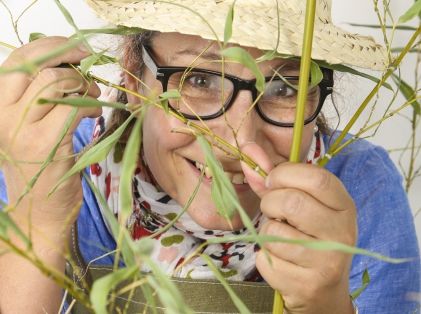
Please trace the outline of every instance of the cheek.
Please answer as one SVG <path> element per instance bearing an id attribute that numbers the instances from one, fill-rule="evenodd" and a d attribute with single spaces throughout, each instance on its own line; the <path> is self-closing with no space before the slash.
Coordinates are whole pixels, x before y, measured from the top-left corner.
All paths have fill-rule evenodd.
<path id="1" fill-rule="evenodd" d="M 276 163 L 289 160 L 293 141 L 293 128 L 281 128 L 269 126 L 265 133 L 266 141 L 264 145 L 264 149 L 271 154 L 279 157 L 274 157 L 273 161 Z M 310 124 L 304 127 L 303 132 L 302 142 L 300 152 L 300 160 L 305 161 L 312 142 L 314 125 Z"/>
<path id="2" fill-rule="evenodd" d="M 143 126 L 143 142 L 145 153 L 151 149 L 154 150 L 172 151 L 189 144 L 192 140 L 192 136 L 181 133 L 184 126 L 184 124 L 174 118 L 169 116 L 162 110 L 158 108 L 151 107 L 146 114 Z"/>

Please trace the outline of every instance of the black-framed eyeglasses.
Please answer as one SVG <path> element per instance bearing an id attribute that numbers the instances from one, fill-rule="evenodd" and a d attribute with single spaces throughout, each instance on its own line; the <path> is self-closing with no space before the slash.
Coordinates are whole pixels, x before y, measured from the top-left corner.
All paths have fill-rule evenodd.
<path id="1" fill-rule="evenodd" d="M 256 80 L 246 80 L 220 72 L 200 68 L 169 66 L 159 66 L 153 56 L 151 48 L 143 45 L 143 62 L 161 83 L 164 92 L 170 89 L 178 89 L 182 98 L 169 100 L 169 105 L 172 109 L 180 113 L 188 119 L 197 120 L 208 120 L 216 118 L 224 114 L 233 104 L 240 90 L 249 90 L 252 95 L 253 103 L 256 103 L 255 108 L 262 119 L 271 124 L 282 127 L 293 127 L 295 119 L 297 92 L 299 77 L 275 75 L 265 78 L 266 83 L 264 93 L 259 93 L 255 86 Z M 333 83 L 333 71 L 322 67 L 323 79 L 317 86 L 309 88 L 305 113 L 305 124 L 312 122 L 318 115 L 327 96 L 332 93 Z"/>

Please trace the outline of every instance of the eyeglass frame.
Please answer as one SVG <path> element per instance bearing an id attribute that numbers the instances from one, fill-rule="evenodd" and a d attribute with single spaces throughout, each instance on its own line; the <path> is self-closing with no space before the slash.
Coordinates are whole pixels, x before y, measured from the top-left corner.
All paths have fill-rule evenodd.
<path id="1" fill-rule="evenodd" d="M 222 116 L 234 103 L 239 91 L 244 90 L 251 91 L 253 102 L 257 102 L 255 108 L 262 120 L 272 125 L 289 128 L 294 127 L 294 123 L 280 122 L 272 120 L 265 115 L 260 108 L 257 100 L 259 93 L 256 87 L 256 79 L 247 80 L 231 75 L 206 69 L 198 68 L 174 66 L 160 66 L 153 56 L 152 49 L 148 46 L 142 44 L 142 55 L 144 65 L 154 74 L 156 79 L 160 81 L 164 92 L 168 90 L 168 82 L 171 75 L 191 69 L 195 72 L 216 75 L 231 81 L 233 85 L 233 91 L 231 97 L 222 107 L 219 111 L 211 115 L 199 116 L 201 120 L 210 120 Z M 304 125 L 308 124 L 315 120 L 319 114 L 328 95 L 332 94 L 334 82 L 333 79 L 333 70 L 324 67 L 320 67 L 323 74 L 323 78 L 318 85 L 320 93 L 318 106 L 313 114 L 304 121 Z M 197 116 L 180 112 L 186 118 L 192 120 L 200 120 Z M 294 79 L 298 80 L 300 76 L 283 76 L 284 80 Z M 273 76 L 265 77 L 265 82 L 269 82 L 273 80 Z M 176 112 L 179 112 L 169 104 L 167 105 Z"/>

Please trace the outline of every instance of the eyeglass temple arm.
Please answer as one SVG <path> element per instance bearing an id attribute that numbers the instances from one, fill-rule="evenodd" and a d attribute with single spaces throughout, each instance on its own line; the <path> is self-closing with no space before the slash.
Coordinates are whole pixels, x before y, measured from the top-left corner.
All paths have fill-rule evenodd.
<path id="1" fill-rule="evenodd" d="M 143 62 L 154 75 L 158 75 L 158 67 L 156 63 L 152 58 L 150 54 L 144 46 L 142 46 L 142 54 Z"/>

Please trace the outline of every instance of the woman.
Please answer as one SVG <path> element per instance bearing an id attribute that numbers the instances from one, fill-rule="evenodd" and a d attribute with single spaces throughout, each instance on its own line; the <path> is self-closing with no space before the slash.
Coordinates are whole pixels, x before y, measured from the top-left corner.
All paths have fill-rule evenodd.
<path id="1" fill-rule="evenodd" d="M 259 68 L 266 78 L 266 89 L 252 108 L 257 96 L 252 72 L 241 64 L 227 61 L 221 74 L 221 52 L 214 33 L 198 14 L 204 16 L 219 37 L 223 37 L 225 20 L 231 1 L 177 1 L 173 4 L 155 2 L 87 1 L 101 16 L 116 24 L 139 27 L 154 31 L 127 39 L 125 46 L 124 66 L 143 81 L 127 74 L 124 79 L 125 88 L 152 97 L 172 88 L 180 89 L 181 99 L 168 101 L 171 108 L 192 120 L 202 119 L 210 130 L 254 159 L 268 174 L 266 181 L 246 166 L 217 148 L 214 152 L 234 186 L 240 202 L 261 233 L 285 238 L 335 241 L 368 249 L 393 257 L 417 257 L 419 253 L 410 211 L 396 170 L 384 151 L 365 142 L 357 142 L 331 161 L 326 170 L 314 165 L 327 148 L 329 135 L 318 112 L 333 85 L 331 72 L 325 69 L 322 82 L 309 90 L 300 164 L 289 163 L 295 108 L 296 92 L 290 83 L 297 83 L 299 64 L 291 59 L 276 58 L 259 63 Z M 134 239 L 149 235 L 164 224 L 186 204 L 203 172 L 205 177 L 191 205 L 175 226 L 155 240 L 151 257 L 169 275 L 182 278 L 210 279 L 213 275 L 200 256 L 179 267 L 204 239 L 242 233 L 243 224 L 238 214 L 229 221 L 220 215 L 211 197 L 212 175 L 207 168 L 203 152 L 195 136 L 185 131 L 186 126 L 157 107 L 151 106 L 146 111 L 142 131 L 142 148 L 139 154 L 139 166 L 133 180 L 134 206 L 128 225 Z M 419 292 L 419 262 L 391 265 L 361 256 L 319 251 L 284 243 L 265 243 L 267 255 L 252 244 L 238 242 L 227 245 L 210 245 L 203 250 L 230 279 L 238 281 L 257 280 L 260 276 L 283 295 L 287 313 L 355 313 L 356 309 L 349 295 L 360 286 L 362 273 L 367 269 L 372 279 L 366 290 L 355 302 L 361 313 L 408 313 L 418 306 L 408 300 L 408 292 Z M 62 254 L 69 239 L 72 222 L 77 221 L 80 250 L 86 262 L 96 259 L 116 245 L 103 218 L 104 205 L 99 205 L 84 179 L 81 186 L 79 175 L 67 180 L 49 199 L 45 198 L 53 186 L 73 165 L 73 160 L 57 158 L 44 172 L 30 194 L 21 201 L 12 215 L 23 231 L 32 226 L 32 240 L 39 257 L 63 272 L 65 263 Z M 89 55 L 83 45 L 43 63 L 36 76 L 16 73 L 1 76 L 2 96 L 0 121 L 3 131 L 0 137 L 0 149 L 7 150 L 14 160 L 43 160 L 51 150 L 72 108 L 51 105 L 30 107 L 19 134 L 19 141 L 10 146 L 16 122 L 33 99 L 65 97 L 69 91 L 99 97 L 97 85 L 81 84 L 76 70 L 58 66 L 68 63 L 76 64 Z M 303 24 L 304 1 L 290 1 L 279 4 L 279 16 L 272 1 L 244 1 L 235 6 L 233 33 L 228 47 L 243 47 L 255 59 L 274 47 L 282 54 L 299 56 L 301 39 L 296 32 Z M 0 257 L 0 310 L 5 313 L 55 311 L 59 308 L 62 292 L 57 286 L 15 255 L 7 254 Z M 386 64 L 385 51 L 370 39 L 345 33 L 330 23 L 330 2 L 320 0 L 318 6 L 313 58 L 381 70 Z M 102 113 L 92 107 L 78 110 L 77 119 L 58 151 L 58 156 L 67 156 L 90 142 L 93 128 L 95 137 L 102 135 L 105 129 L 114 129 L 124 121 L 124 113 L 115 112 L 107 122 L 100 117 L 94 126 L 91 120 L 85 120 L 76 128 L 82 117 L 98 117 Z M 91 178 L 115 214 L 119 214 L 118 181 L 122 164 L 118 153 L 128 134 L 121 141 L 104 160 L 90 168 Z M 12 205 L 24 189 L 26 183 L 37 171 L 38 165 L 5 163 L 3 168 L 8 201 Z M 55 37 L 38 40 L 14 51 L 2 66 L 9 67 L 44 54 L 66 43 L 68 39 Z M 139 103 L 139 99 L 129 92 L 126 96 L 129 103 Z M 113 262 L 109 256 L 96 261 L 101 264 Z M 164 246 L 161 238 L 176 240 Z M 182 76 L 193 63 L 193 70 Z"/>

